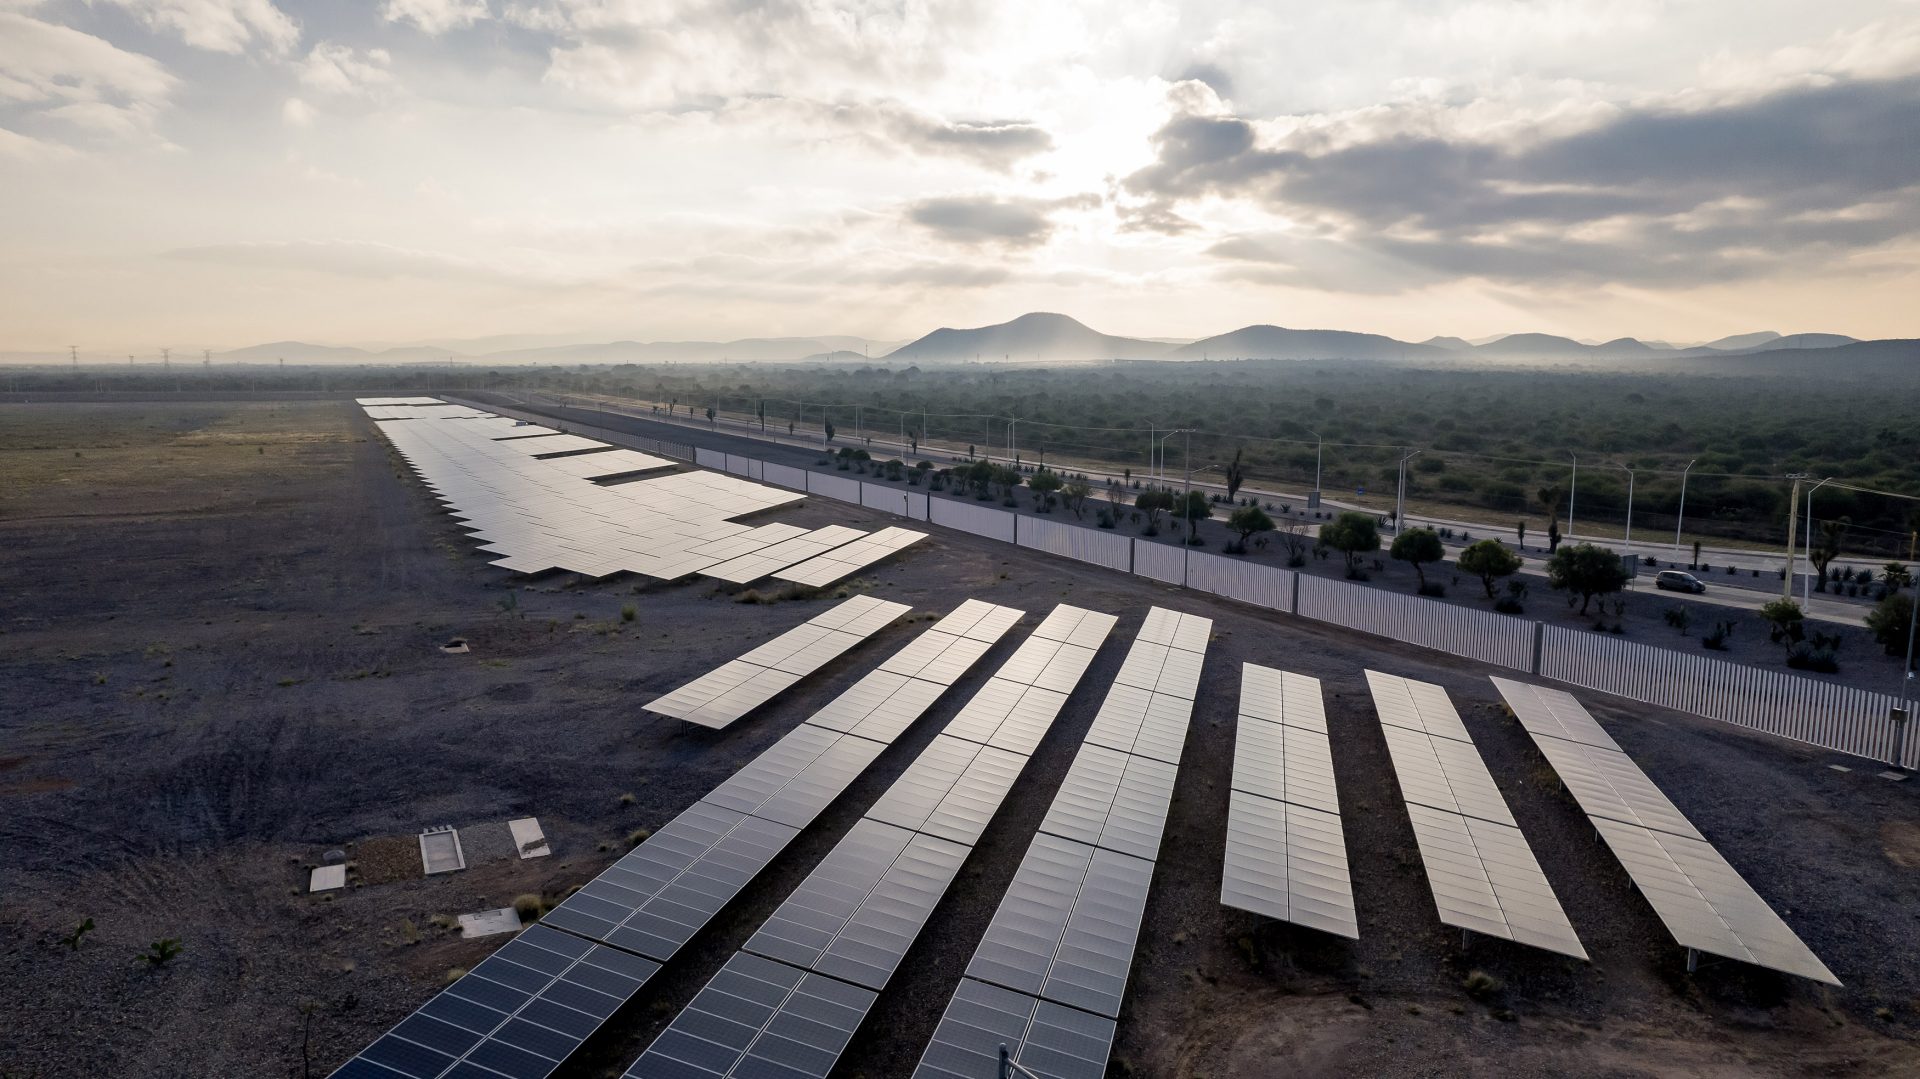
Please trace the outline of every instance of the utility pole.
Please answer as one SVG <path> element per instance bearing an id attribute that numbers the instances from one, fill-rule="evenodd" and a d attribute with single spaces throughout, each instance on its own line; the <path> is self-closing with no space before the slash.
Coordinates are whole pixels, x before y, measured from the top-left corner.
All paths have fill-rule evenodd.
<path id="1" fill-rule="evenodd" d="M 163 356 L 163 371 L 170 374 L 170 349 L 164 347 L 160 350 Z"/>
<path id="2" fill-rule="evenodd" d="M 1394 529 L 1396 537 L 1405 531 L 1405 499 L 1407 487 L 1407 465 L 1410 460 L 1425 451 L 1416 449 L 1400 458 L 1396 508 L 1394 516 Z"/>
<path id="3" fill-rule="evenodd" d="M 70 345 L 69 347 L 72 366 L 76 371 L 78 366 L 77 355 L 77 345 Z"/>
<path id="4" fill-rule="evenodd" d="M 1568 500 L 1567 529 L 1566 540 L 1571 542 L 1573 538 L 1575 496 L 1577 489 L 1577 455 L 1572 451 L 1568 451 L 1573 461 Z"/>
<path id="5" fill-rule="evenodd" d="M 1630 580 L 1637 576 L 1638 564 L 1634 557 L 1631 538 L 1631 521 L 1635 479 L 1635 471 L 1627 466 L 1618 466 L 1629 474 L 1629 498 L 1626 511 L 1625 538 L 1624 542 L 1625 550 L 1624 558 L 1629 560 L 1630 566 L 1629 570 Z"/>
<path id="6" fill-rule="evenodd" d="M 1789 519 L 1787 525 L 1787 538 L 1785 567 L 1783 571 L 1783 590 L 1782 599 L 1792 599 L 1792 580 L 1795 561 L 1795 541 L 1799 503 L 1799 493 L 1802 480 L 1808 477 L 1806 473 L 1795 473 L 1788 476 L 1793 481 L 1790 493 Z"/>
<path id="7" fill-rule="evenodd" d="M 1677 559 L 1681 543 L 1681 532 L 1684 521 L 1684 510 L 1688 475 L 1696 460 L 1690 460 L 1683 473 L 1683 478 L 1679 501 L 1679 510 L 1676 524 L 1675 539 L 1673 548 Z"/>
<path id="8" fill-rule="evenodd" d="M 210 376 L 210 349 L 203 348 L 203 370 Z"/>

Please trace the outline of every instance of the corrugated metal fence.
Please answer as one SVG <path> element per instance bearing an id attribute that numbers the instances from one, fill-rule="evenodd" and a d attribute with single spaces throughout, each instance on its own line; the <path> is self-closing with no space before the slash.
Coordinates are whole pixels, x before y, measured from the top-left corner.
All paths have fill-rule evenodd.
<path id="1" fill-rule="evenodd" d="M 1019 517 L 1016 522 L 1017 540 L 1020 545 L 1056 555 L 1129 573 L 1132 568 L 1132 542 L 1130 538 L 1111 532 L 1081 527 L 1030 517 Z"/>
<path id="2" fill-rule="evenodd" d="M 1433 600 L 1304 575 L 1299 583 L 1298 615 L 1526 672 L 1532 672 L 1536 623 L 1493 613 L 1441 603 Z"/>
<path id="3" fill-rule="evenodd" d="M 1543 626 L 1538 675 L 1651 704 L 1679 710 L 1848 753 L 1890 760 L 1893 737 L 1890 710 L 1898 704 L 1894 697 L 1781 672 L 1765 670 L 1562 627 Z M 1920 763 L 1920 749 L 1910 734 L 1897 759 L 1908 768 Z"/>
<path id="4" fill-rule="evenodd" d="M 930 510 L 931 523 L 1010 543 L 1016 540 L 1014 515 L 1005 511 L 978 504 L 945 499 L 931 501 Z"/>
<path id="5" fill-rule="evenodd" d="M 1296 583 L 1294 571 L 1259 564 L 1242 559 L 1189 551 L 1186 555 L 1186 583 L 1188 587 L 1282 612 L 1293 613 Z"/>

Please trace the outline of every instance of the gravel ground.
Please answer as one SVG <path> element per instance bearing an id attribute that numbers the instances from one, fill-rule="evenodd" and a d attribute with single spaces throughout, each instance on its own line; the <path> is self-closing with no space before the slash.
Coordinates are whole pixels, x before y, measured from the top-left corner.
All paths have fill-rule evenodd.
<path id="1" fill-rule="evenodd" d="M 442 924 L 530 891 L 555 897 L 617 857 L 633 829 L 660 825 L 924 628 L 894 625 L 727 732 L 707 732 L 643 712 L 637 705 L 815 614 L 832 600 L 743 605 L 710 582 L 515 580 L 485 565 L 350 405 L 312 404 L 311 423 L 344 436 L 108 500 L 77 516 L 56 490 L 0 519 L 0 677 L 9 701 L 0 722 L 0 982 L 24 988 L 0 1031 L 0 1072 L 10 1076 L 321 1076 L 505 939 L 462 940 Z M 1583 696 L 1616 737 L 1848 986 L 1835 991 L 1725 963 L 1686 975 L 1681 953 L 1510 719 L 1480 666 L 965 537 L 939 533 L 863 577 L 860 588 L 937 614 L 971 595 L 1029 610 L 1028 628 L 1057 601 L 1113 612 L 1122 620 L 846 1054 L 838 1075 L 891 1078 L 911 1071 L 1151 603 L 1215 617 L 1216 630 L 1115 1048 L 1113 1073 L 1160 1076 L 1531 1074 L 1872 1075 L 1920 1072 L 1920 981 L 1913 964 L 1920 896 L 1920 786 L 1883 781 L 1864 763 L 1682 715 Z M 1362 675 L 1369 666 L 1446 685 L 1595 961 L 1587 966 L 1494 940 L 1461 941 L 1438 924 Z M 1292 668 L 1324 680 L 1362 938 L 1353 945 L 1221 908 L 1218 894 L 1240 662 Z M 865 774 L 596 1038 L 564 1074 L 595 1077 L 628 1063 L 806 874 L 1025 635 L 1013 633 Z M 472 832 L 468 871 L 421 878 L 413 834 L 448 821 Z M 476 858 L 485 831 L 537 814 L 556 851 L 546 859 Z M 334 896 L 305 896 L 305 867 L 346 843 L 362 883 Z M 767 519 L 876 525 L 879 515 L 816 499 Z M 183 942 L 179 958 L 150 971 L 134 957 L 163 936 Z M 1488 1000 L 1470 998 L 1460 983 L 1477 968 L 1503 983 Z M 76 951 L 61 941 L 84 916 L 97 924 Z M 453 635 L 473 642 L 467 656 L 437 651 Z M 498 606 L 516 584 L 518 617 Z"/>

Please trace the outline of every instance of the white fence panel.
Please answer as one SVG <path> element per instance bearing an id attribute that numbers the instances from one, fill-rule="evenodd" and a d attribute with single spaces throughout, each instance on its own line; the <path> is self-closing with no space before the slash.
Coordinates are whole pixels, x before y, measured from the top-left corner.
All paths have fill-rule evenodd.
<path id="1" fill-rule="evenodd" d="M 771 463 L 764 463 L 762 481 L 790 489 L 807 491 L 807 473 L 802 469 Z"/>
<path id="2" fill-rule="evenodd" d="M 763 463 L 757 459 L 736 455 L 727 455 L 727 471 L 742 476 L 758 481 L 763 479 Z"/>
<path id="3" fill-rule="evenodd" d="M 1019 545 L 1124 572 L 1131 570 L 1131 539 L 1117 534 L 1029 517 L 1020 519 L 1017 529 Z"/>
<path id="4" fill-rule="evenodd" d="M 694 458 L 696 463 L 704 467 L 725 471 L 727 464 L 727 455 L 723 452 L 702 448 L 698 448 Z"/>
<path id="5" fill-rule="evenodd" d="M 1187 555 L 1187 585 L 1192 588 L 1278 611 L 1291 612 L 1294 583 L 1293 571 L 1249 562 L 1244 559 L 1194 552 Z"/>
<path id="6" fill-rule="evenodd" d="M 1706 717 L 1847 753 L 1879 759 L 1887 758 L 1895 734 L 1888 712 L 1898 703 L 1894 697 L 1777 671 L 1770 671 L 1561 627 L 1545 627 L 1542 643 L 1540 675 L 1654 705 L 1691 712 Z M 1920 749 L 1911 736 L 1899 752 L 1903 766 L 1920 765 Z"/>
<path id="7" fill-rule="evenodd" d="M 1133 543 L 1133 572 L 1138 575 L 1173 584 L 1182 584 L 1185 579 L 1185 562 L 1187 554 L 1184 548 L 1135 539 Z"/>
<path id="8" fill-rule="evenodd" d="M 861 499 L 861 485 L 858 481 L 848 478 L 809 472 L 807 478 L 808 492 L 859 505 Z"/>
<path id="9" fill-rule="evenodd" d="M 1432 600 L 1303 575 L 1300 581 L 1297 614 L 1393 639 L 1523 671 L 1531 671 L 1535 622 L 1454 606 Z"/>
<path id="10" fill-rule="evenodd" d="M 1015 520 L 1012 514 L 983 505 L 945 499 L 930 500 L 930 522 L 1009 543 L 1015 540 Z"/>
<path id="11" fill-rule="evenodd" d="M 909 491 L 907 494 L 908 516 L 915 520 L 924 521 L 928 520 L 929 514 L 929 496 L 922 492 Z"/>
<path id="12" fill-rule="evenodd" d="M 911 492 L 904 487 L 881 483 L 863 483 L 861 485 L 861 505 L 914 519 L 924 519 L 924 515 L 916 516 L 913 511 Z"/>

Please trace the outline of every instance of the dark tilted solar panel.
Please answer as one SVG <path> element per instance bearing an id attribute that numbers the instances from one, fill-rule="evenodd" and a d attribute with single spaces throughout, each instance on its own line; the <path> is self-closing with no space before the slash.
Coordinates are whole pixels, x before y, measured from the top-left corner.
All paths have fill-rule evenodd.
<path id="1" fill-rule="evenodd" d="M 431 1079 L 455 1071 L 461 1062 L 480 1065 L 512 1078 L 544 1079 L 658 970 L 657 964 L 535 924 L 512 939 L 334 1073 L 345 1078 L 383 1074 L 380 1069 L 416 1079 Z"/>

